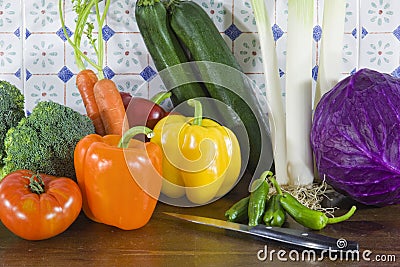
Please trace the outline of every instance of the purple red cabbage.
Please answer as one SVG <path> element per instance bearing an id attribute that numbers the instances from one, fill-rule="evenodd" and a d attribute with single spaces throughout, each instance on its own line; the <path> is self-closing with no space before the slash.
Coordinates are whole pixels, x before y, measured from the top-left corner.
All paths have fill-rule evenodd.
<path id="1" fill-rule="evenodd" d="M 388 74 L 381 73 L 370 69 L 362 69 L 338 83 L 334 88 L 324 95 L 316 107 L 311 133 L 311 142 L 316 161 L 317 170 L 321 178 L 325 178 L 326 182 L 337 190 L 349 196 L 358 202 L 369 205 L 383 206 L 400 203 L 400 80 Z"/>

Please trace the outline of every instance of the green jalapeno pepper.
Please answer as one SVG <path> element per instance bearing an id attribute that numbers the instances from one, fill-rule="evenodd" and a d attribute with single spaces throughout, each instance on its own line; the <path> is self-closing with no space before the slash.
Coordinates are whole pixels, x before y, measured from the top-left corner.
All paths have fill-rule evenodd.
<path id="1" fill-rule="evenodd" d="M 225 217 L 226 217 L 228 221 L 235 222 L 243 222 L 247 220 L 248 218 L 248 208 L 249 200 L 250 196 L 243 198 L 231 206 L 225 213 Z"/>
<path id="2" fill-rule="evenodd" d="M 280 202 L 286 211 L 295 221 L 299 223 L 305 227 L 315 230 L 320 230 L 324 228 L 327 224 L 331 224 L 341 222 L 346 220 L 350 218 L 354 213 L 356 209 L 356 206 L 354 206 L 345 214 L 339 217 L 330 218 L 326 216 L 323 212 L 311 209 L 307 207 L 302 204 L 294 197 L 290 194 L 285 192 L 280 199 Z"/>
<path id="3" fill-rule="evenodd" d="M 286 213 L 282 206 L 280 202 L 281 195 L 277 194 L 278 195 L 273 195 L 267 202 L 267 206 L 263 218 L 264 223 L 268 226 L 281 227 L 284 223 L 286 219 Z"/>
<path id="4" fill-rule="evenodd" d="M 282 191 L 279 185 L 273 176 L 272 175 L 269 179 L 275 188 L 277 192 L 277 194 L 272 196 L 269 201 L 268 199 L 266 210 L 263 219 L 264 223 L 268 226 L 270 226 L 281 227 L 284 223 L 286 219 L 286 213 L 282 206 L 280 202 L 280 199 L 282 195 Z"/>
<path id="5" fill-rule="evenodd" d="M 254 181 L 252 187 L 249 200 L 248 211 L 248 216 L 249 220 L 248 225 L 253 227 L 261 223 L 262 217 L 264 213 L 269 191 L 269 185 L 267 179 L 268 175 L 272 175 L 272 172 L 266 171 L 261 174 L 260 178 Z"/>

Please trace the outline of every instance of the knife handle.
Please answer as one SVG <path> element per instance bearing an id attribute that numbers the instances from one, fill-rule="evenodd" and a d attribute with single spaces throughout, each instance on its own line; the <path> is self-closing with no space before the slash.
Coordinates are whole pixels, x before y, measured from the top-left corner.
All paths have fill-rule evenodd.
<path id="1" fill-rule="evenodd" d="M 257 225 L 249 230 L 251 234 L 256 236 L 265 238 L 277 241 L 286 243 L 298 247 L 309 248 L 314 249 L 320 251 L 326 250 L 327 251 L 358 251 L 359 247 L 358 243 L 354 241 L 348 241 L 342 238 L 338 239 L 327 236 L 316 234 L 317 233 L 303 231 L 296 229 L 273 227 L 261 225 Z"/>

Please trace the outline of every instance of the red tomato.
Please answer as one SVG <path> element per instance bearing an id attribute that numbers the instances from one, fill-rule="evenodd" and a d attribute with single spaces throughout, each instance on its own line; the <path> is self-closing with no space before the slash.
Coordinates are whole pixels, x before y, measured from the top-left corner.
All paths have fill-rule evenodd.
<path id="1" fill-rule="evenodd" d="M 35 174 L 27 170 L 20 170 L 7 175 L 0 183 L 0 218 L 2 222 L 11 232 L 20 237 L 29 240 L 40 240 L 49 238 L 59 234 L 66 230 L 75 220 L 79 214 L 82 206 L 82 198 L 80 190 L 77 184 L 69 178 L 63 177 L 59 177 L 43 174 Z"/>

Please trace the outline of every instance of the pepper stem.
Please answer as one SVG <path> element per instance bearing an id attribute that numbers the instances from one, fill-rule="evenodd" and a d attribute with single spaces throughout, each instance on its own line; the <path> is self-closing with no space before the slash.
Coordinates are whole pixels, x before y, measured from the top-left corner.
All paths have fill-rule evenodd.
<path id="1" fill-rule="evenodd" d="M 35 174 L 32 174 L 32 176 L 28 177 L 29 176 L 25 176 L 25 178 L 29 179 L 29 184 L 28 186 L 31 191 L 32 192 L 40 195 L 41 194 L 45 192 L 45 185 L 39 173 Z"/>
<path id="2" fill-rule="evenodd" d="M 187 102 L 189 106 L 193 107 L 195 108 L 194 115 L 193 123 L 191 124 L 201 126 L 202 124 L 202 105 L 200 101 L 193 99 L 189 99 Z"/>
<path id="3" fill-rule="evenodd" d="M 160 92 L 153 96 L 150 100 L 156 104 L 160 105 L 163 101 L 171 97 L 171 92 Z"/>
<path id="4" fill-rule="evenodd" d="M 278 194 L 278 195 L 282 195 L 283 194 L 281 188 L 274 177 L 272 175 L 269 179 L 275 188 Z"/>
<path id="5" fill-rule="evenodd" d="M 338 217 L 328 218 L 327 224 L 331 224 L 338 223 L 344 221 L 348 219 L 353 215 L 356 210 L 356 206 L 352 206 L 352 207 L 347 213 L 343 215 Z"/>
<path id="6" fill-rule="evenodd" d="M 154 133 L 150 128 L 143 126 L 136 126 L 131 128 L 127 131 L 125 133 L 121 138 L 118 144 L 118 147 L 121 148 L 128 148 L 129 143 L 132 138 L 138 134 L 144 134 L 148 137 L 146 138 L 150 138 L 154 137 Z"/>
<path id="7" fill-rule="evenodd" d="M 274 174 L 270 171 L 264 171 L 260 176 L 260 177 L 253 182 L 251 186 L 250 192 L 253 192 L 258 189 L 257 188 L 261 186 L 261 184 L 265 181 L 268 176 L 272 176 Z"/>

